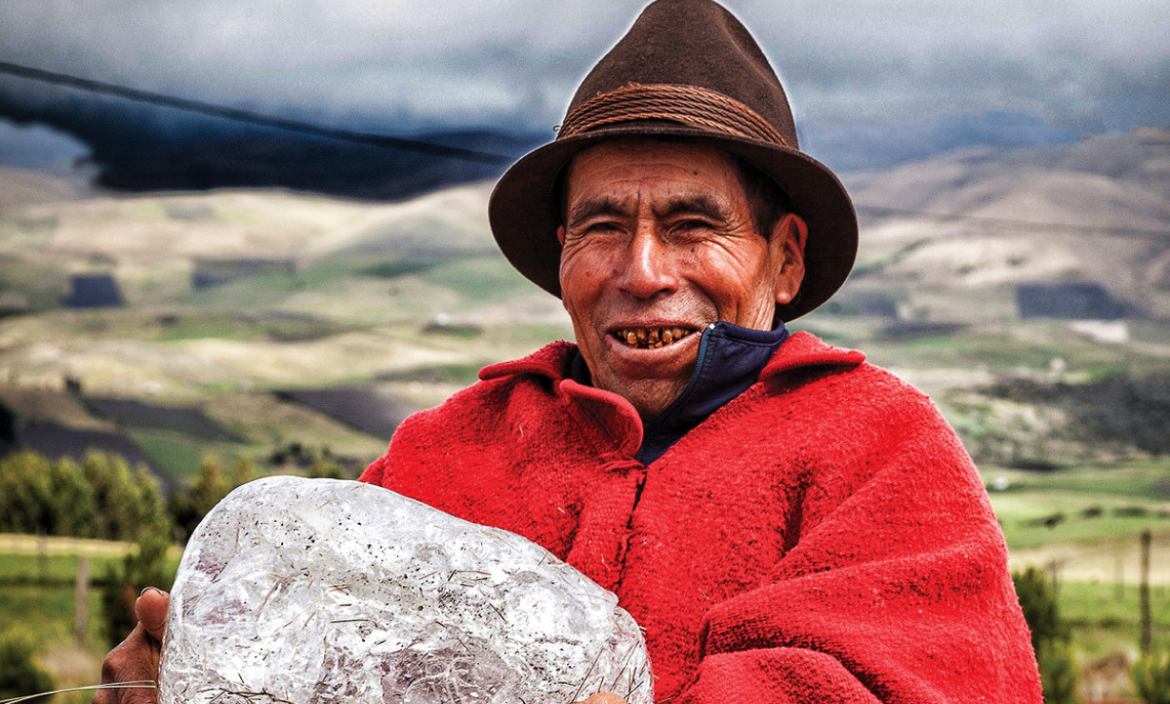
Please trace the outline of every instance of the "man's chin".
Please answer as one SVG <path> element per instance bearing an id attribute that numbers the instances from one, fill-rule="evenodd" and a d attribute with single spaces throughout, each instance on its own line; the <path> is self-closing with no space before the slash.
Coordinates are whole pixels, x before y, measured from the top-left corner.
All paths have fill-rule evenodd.
<path id="1" fill-rule="evenodd" d="M 686 387 L 688 379 L 653 379 L 619 380 L 601 387 L 624 398 L 631 403 L 646 424 L 660 415 L 675 401 Z"/>
<path id="2" fill-rule="evenodd" d="M 700 335 L 692 335 L 670 345 L 651 349 L 633 347 L 623 344 L 611 336 L 606 338 L 603 352 L 599 357 L 593 380 L 594 385 L 618 394 L 630 402 L 645 421 L 658 416 L 682 393 L 690 379 L 696 362 Z"/>

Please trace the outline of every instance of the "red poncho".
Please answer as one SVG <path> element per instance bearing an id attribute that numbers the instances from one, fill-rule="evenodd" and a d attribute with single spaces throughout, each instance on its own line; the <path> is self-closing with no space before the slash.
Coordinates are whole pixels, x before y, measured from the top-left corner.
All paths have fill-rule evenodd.
<path id="1" fill-rule="evenodd" d="M 955 435 L 928 399 L 892 375 L 864 362 L 862 353 L 830 347 L 800 332 L 782 345 L 755 385 L 721 408 L 648 467 L 632 459 L 641 442 L 642 422 L 629 402 L 566 378 L 574 346 L 557 342 L 525 359 L 486 367 L 479 382 L 437 408 L 414 415 L 398 429 L 386 453 L 361 477 L 465 519 L 506 529 L 539 543 L 611 591 L 646 631 L 658 702 L 1041 702 L 1040 684 L 1029 638 L 1007 569 L 1005 544 L 976 471 Z"/>

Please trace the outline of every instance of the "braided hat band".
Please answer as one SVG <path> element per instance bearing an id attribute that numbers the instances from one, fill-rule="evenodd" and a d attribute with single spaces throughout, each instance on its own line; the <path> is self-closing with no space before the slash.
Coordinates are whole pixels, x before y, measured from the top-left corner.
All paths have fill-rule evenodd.
<path id="1" fill-rule="evenodd" d="M 641 84 L 631 82 L 621 88 L 597 95 L 579 106 L 567 115 L 558 133 L 557 139 L 563 139 L 607 125 L 636 120 L 668 120 L 737 137 L 759 140 L 788 147 L 788 142 L 771 124 L 748 106 L 723 94 L 699 86 L 664 84 Z"/>

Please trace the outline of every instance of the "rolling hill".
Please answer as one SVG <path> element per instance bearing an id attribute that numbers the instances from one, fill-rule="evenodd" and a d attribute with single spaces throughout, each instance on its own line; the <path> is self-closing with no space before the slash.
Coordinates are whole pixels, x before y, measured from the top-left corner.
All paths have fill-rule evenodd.
<path id="1" fill-rule="evenodd" d="M 84 192 L 34 172 L 0 171 L 0 310 L 0 384 L 62 392 L 69 378 L 90 395 L 200 408 L 239 436 L 217 449 L 261 456 L 275 439 L 305 441 L 338 423 L 306 404 L 285 431 L 246 414 L 295 402 L 297 389 L 357 388 L 370 399 L 395 398 L 394 408 L 425 408 L 471 381 L 481 365 L 524 354 L 548 340 L 572 335 L 560 303 L 516 275 L 496 250 L 485 218 L 490 183 L 457 186 L 398 203 L 362 203 L 278 190 L 237 190 L 121 196 Z M 1040 389 L 1031 398 L 1002 391 L 1004 378 L 1085 385 L 1118 375 L 1140 389 L 1158 389 L 1170 366 L 1170 129 L 1148 128 L 1067 145 L 1019 150 L 970 149 L 878 172 L 846 173 L 863 225 L 858 267 L 837 299 L 793 326 L 811 329 L 838 343 L 863 347 L 873 358 L 933 393 L 983 463 L 1112 462 L 1151 454 L 1140 439 L 1095 431 L 1082 394 L 1065 403 Z M 1021 291 L 1030 286 L 1051 298 L 1087 290 L 1113 304 L 1111 320 L 1075 320 L 1058 311 L 1047 318 L 1021 306 Z M 69 308 L 71 280 L 78 275 L 109 277 L 126 303 L 121 308 Z M 386 440 L 353 427 L 328 435 L 357 454 L 373 452 Z M 194 451 L 199 452 L 200 438 L 168 438 Z M 1107 392 L 1123 399 L 1125 384 Z M 78 426 L 76 413 L 60 423 Z"/>

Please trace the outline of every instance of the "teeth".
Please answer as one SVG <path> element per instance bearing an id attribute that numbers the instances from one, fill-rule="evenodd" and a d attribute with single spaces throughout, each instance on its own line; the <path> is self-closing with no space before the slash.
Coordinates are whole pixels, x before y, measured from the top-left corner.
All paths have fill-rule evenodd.
<path id="1" fill-rule="evenodd" d="M 615 336 L 629 346 L 644 349 L 657 349 L 678 341 L 690 335 L 694 331 L 677 327 L 669 328 L 633 328 L 617 330 Z"/>

